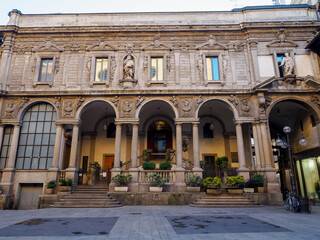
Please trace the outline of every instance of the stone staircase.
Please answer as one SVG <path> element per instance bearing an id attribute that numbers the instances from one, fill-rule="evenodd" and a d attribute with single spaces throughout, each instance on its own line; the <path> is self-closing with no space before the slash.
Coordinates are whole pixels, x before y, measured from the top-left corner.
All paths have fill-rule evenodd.
<path id="1" fill-rule="evenodd" d="M 191 204 L 188 206 L 197 207 L 215 207 L 217 208 L 222 207 L 220 208 L 229 207 L 255 207 L 262 206 L 258 203 L 253 201 L 242 195 L 231 195 L 227 193 L 222 193 L 221 195 L 217 195 L 207 194 Z"/>
<path id="2" fill-rule="evenodd" d="M 108 208 L 121 207 L 122 205 L 117 201 L 111 198 L 108 193 L 109 187 L 105 184 L 98 184 L 96 185 L 80 185 L 70 194 L 64 195 L 60 200 L 49 207 L 58 208 Z"/>

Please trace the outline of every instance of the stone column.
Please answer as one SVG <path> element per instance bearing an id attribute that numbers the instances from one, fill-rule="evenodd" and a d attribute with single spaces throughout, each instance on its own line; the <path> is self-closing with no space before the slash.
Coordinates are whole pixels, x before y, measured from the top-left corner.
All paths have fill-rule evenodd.
<path id="1" fill-rule="evenodd" d="M 118 174 L 122 173 L 121 172 L 120 162 L 121 158 L 121 123 L 114 123 L 116 124 L 116 128 L 115 145 L 115 150 L 114 161 L 114 165 L 112 169 L 111 170 L 111 178 L 112 178 Z M 112 181 L 109 185 L 109 191 L 113 192 L 114 190 L 115 185 Z"/>
<path id="2" fill-rule="evenodd" d="M 56 130 L 55 143 L 53 157 L 51 168 L 49 170 L 48 177 L 48 181 L 55 180 L 57 180 L 58 176 L 59 166 L 59 161 L 61 145 L 62 128 L 63 128 L 61 124 L 56 124 L 57 126 Z"/>
<path id="3" fill-rule="evenodd" d="M 199 122 L 195 123 L 193 123 L 193 145 L 194 163 L 194 168 L 191 170 L 195 173 L 193 174 L 197 174 L 202 177 L 203 170 L 200 167 L 200 159 L 199 142 L 199 134 L 198 130 Z"/>
<path id="4" fill-rule="evenodd" d="M 255 170 L 260 171 L 261 169 L 261 165 L 260 150 L 259 148 L 260 142 L 259 142 L 257 126 L 254 122 L 252 125 L 252 129 L 254 141 L 255 157 Z"/>
<path id="5" fill-rule="evenodd" d="M 262 122 L 260 125 L 262 138 L 263 148 L 263 154 L 264 152 L 266 166 L 265 171 L 265 177 L 266 177 L 265 181 L 265 185 L 268 195 L 268 204 L 273 205 L 282 203 L 282 197 L 281 193 L 280 186 L 277 181 L 276 175 L 276 171 L 277 171 L 274 167 L 274 159 L 272 153 L 272 147 L 271 142 L 270 131 L 268 131 L 267 122 Z"/>
<path id="6" fill-rule="evenodd" d="M 249 179 L 249 170 L 246 165 L 244 147 L 243 136 L 242 131 L 242 127 L 240 123 L 237 123 L 236 126 L 237 145 L 238 149 L 238 155 L 239 163 L 240 167 L 239 167 L 238 171 L 240 175 L 243 175 L 245 180 Z"/>
<path id="7" fill-rule="evenodd" d="M 260 154 L 260 164 L 261 170 L 264 170 L 265 168 L 265 157 L 263 149 L 263 142 L 261 128 L 260 124 L 257 124 L 256 127 L 258 138 L 258 142 L 259 142 L 258 146 Z"/>
<path id="8" fill-rule="evenodd" d="M 5 168 L 3 171 L 2 179 L 1 183 L 4 193 L 10 196 L 13 196 L 14 179 L 15 169 L 15 164 L 17 151 L 18 147 L 20 130 L 20 123 L 16 123 L 14 126 L 13 135 L 12 135 L 10 152 L 9 154 L 9 158 Z M 11 197 L 8 198 L 11 199 Z"/>
<path id="9" fill-rule="evenodd" d="M 176 171 L 176 175 L 175 184 L 176 192 L 185 192 L 186 190 L 186 185 L 184 180 L 185 170 L 183 167 L 182 158 L 182 124 L 180 123 L 176 123 L 176 160 L 177 164 Z"/>
<path id="10" fill-rule="evenodd" d="M 134 123 L 133 125 L 132 123 L 132 129 L 131 156 L 131 167 L 129 171 L 132 176 L 132 182 L 129 186 L 130 192 L 137 192 L 139 191 L 138 174 L 139 171 L 137 167 L 137 163 L 138 147 L 138 124 Z"/>
<path id="11" fill-rule="evenodd" d="M 71 145 L 70 156 L 69 165 L 67 169 L 66 170 L 66 178 L 73 179 L 74 185 L 76 185 L 76 174 L 77 170 L 76 168 L 77 152 L 78 146 L 79 128 L 79 123 L 77 123 L 73 125 L 72 140 Z"/>
<path id="12" fill-rule="evenodd" d="M 2 145 L 4 133 L 4 125 L 0 125 L 0 150 L 2 147 Z"/>

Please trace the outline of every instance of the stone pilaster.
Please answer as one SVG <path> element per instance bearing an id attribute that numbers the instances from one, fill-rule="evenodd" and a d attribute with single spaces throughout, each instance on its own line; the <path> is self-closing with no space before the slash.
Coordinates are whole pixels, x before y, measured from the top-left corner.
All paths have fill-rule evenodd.
<path id="1" fill-rule="evenodd" d="M 182 124 L 180 123 L 176 123 L 176 159 L 177 163 L 176 172 L 176 179 L 175 184 L 176 192 L 185 192 L 186 190 L 186 186 L 184 176 L 185 178 L 185 169 L 183 168 L 182 161 Z"/>
<path id="2" fill-rule="evenodd" d="M 132 123 L 132 137 L 131 156 L 131 168 L 129 169 L 130 173 L 132 176 L 132 182 L 129 187 L 130 188 L 130 192 L 138 192 L 139 190 L 138 177 L 138 173 L 139 171 L 137 167 L 137 163 L 138 147 L 138 124 L 134 123 L 133 125 Z"/>
<path id="3" fill-rule="evenodd" d="M 243 175 L 245 180 L 249 179 L 249 170 L 246 165 L 244 147 L 244 143 L 243 138 L 242 127 L 240 123 L 237 123 L 236 126 L 237 143 L 238 151 L 238 155 L 239 163 L 240 167 L 239 167 L 238 171 L 240 175 Z"/>
<path id="4" fill-rule="evenodd" d="M 116 127 L 115 146 L 115 153 L 114 162 L 114 166 L 111 170 L 111 178 L 112 178 L 118 174 L 122 173 L 121 172 L 120 162 L 121 156 L 121 132 L 122 126 L 121 128 L 121 123 L 116 123 Z M 109 185 L 109 191 L 113 192 L 114 190 L 115 185 L 112 181 Z"/>
<path id="5" fill-rule="evenodd" d="M 192 170 L 194 174 L 197 174 L 202 177 L 203 170 L 200 167 L 200 159 L 199 142 L 199 133 L 198 129 L 199 123 L 197 122 L 198 123 L 193 123 L 193 145 L 194 163 L 194 167 Z"/>
<path id="6" fill-rule="evenodd" d="M 67 169 L 66 170 L 66 178 L 68 179 L 72 179 L 75 186 L 76 184 L 77 177 L 76 179 L 77 173 L 76 163 L 77 157 L 78 144 L 79 130 L 79 123 L 77 123 L 73 125 L 72 140 L 71 144 L 70 157 L 69 165 Z"/>
<path id="7" fill-rule="evenodd" d="M 49 170 L 48 177 L 48 181 L 55 180 L 57 180 L 58 176 L 59 166 L 59 159 L 60 155 L 61 143 L 62 130 L 63 126 L 61 124 L 57 124 L 55 140 L 55 144 L 54 148 L 53 159 L 51 168 Z"/>

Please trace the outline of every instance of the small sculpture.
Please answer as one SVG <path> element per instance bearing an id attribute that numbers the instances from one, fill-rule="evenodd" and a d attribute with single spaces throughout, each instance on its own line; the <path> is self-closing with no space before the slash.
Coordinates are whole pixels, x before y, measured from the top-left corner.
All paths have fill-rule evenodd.
<path id="1" fill-rule="evenodd" d="M 124 79 L 134 79 L 134 65 L 135 65 L 131 55 L 128 55 L 125 60 L 123 65 L 124 71 Z"/>
<path id="2" fill-rule="evenodd" d="M 280 66 L 283 66 L 284 68 L 284 72 L 283 70 L 284 76 L 288 75 L 292 75 L 293 73 L 294 64 L 293 60 L 289 55 L 288 53 L 285 53 L 285 57 L 283 58 Z"/>

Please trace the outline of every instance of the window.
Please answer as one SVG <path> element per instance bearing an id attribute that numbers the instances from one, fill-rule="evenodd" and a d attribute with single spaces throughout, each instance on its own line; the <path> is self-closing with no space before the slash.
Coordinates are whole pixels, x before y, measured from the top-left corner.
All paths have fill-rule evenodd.
<path id="1" fill-rule="evenodd" d="M 206 57 L 207 76 L 207 81 L 211 81 L 220 80 L 219 75 L 218 57 L 217 56 L 215 57 Z"/>
<path id="2" fill-rule="evenodd" d="M 41 82 L 50 82 L 52 81 L 53 69 L 53 58 L 42 58 L 40 64 L 40 69 L 38 81 Z"/>
<path id="3" fill-rule="evenodd" d="M 277 54 L 277 62 L 279 71 L 280 77 L 283 77 L 283 66 L 280 66 L 282 61 L 285 56 L 284 54 Z"/>
<path id="4" fill-rule="evenodd" d="M 151 60 L 151 80 L 154 81 L 163 81 L 163 57 L 152 57 Z"/>
<path id="5" fill-rule="evenodd" d="M 11 126 L 6 126 L 4 130 L 3 141 L 0 153 L 0 169 L 4 169 L 6 166 L 7 159 L 9 158 L 9 154 L 10 150 L 11 140 L 13 132 L 13 127 Z"/>
<path id="6" fill-rule="evenodd" d="M 108 67 L 108 58 L 96 58 L 95 71 L 95 76 L 94 81 L 96 82 L 100 82 L 104 81 L 105 82 L 107 81 Z"/>
<path id="7" fill-rule="evenodd" d="M 56 118 L 56 113 L 53 107 L 50 104 L 43 103 L 37 104 L 30 108 L 25 114 L 23 118 L 23 123 L 21 128 L 18 148 L 16 164 L 16 169 L 47 169 L 51 167 L 53 155 L 55 139 L 56 126 L 55 122 Z"/>
<path id="8" fill-rule="evenodd" d="M 107 128 L 107 136 L 105 137 L 110 138 L 115 138 L 116 130 L 116 125 L 114 123 L 110 123 Z"/>

